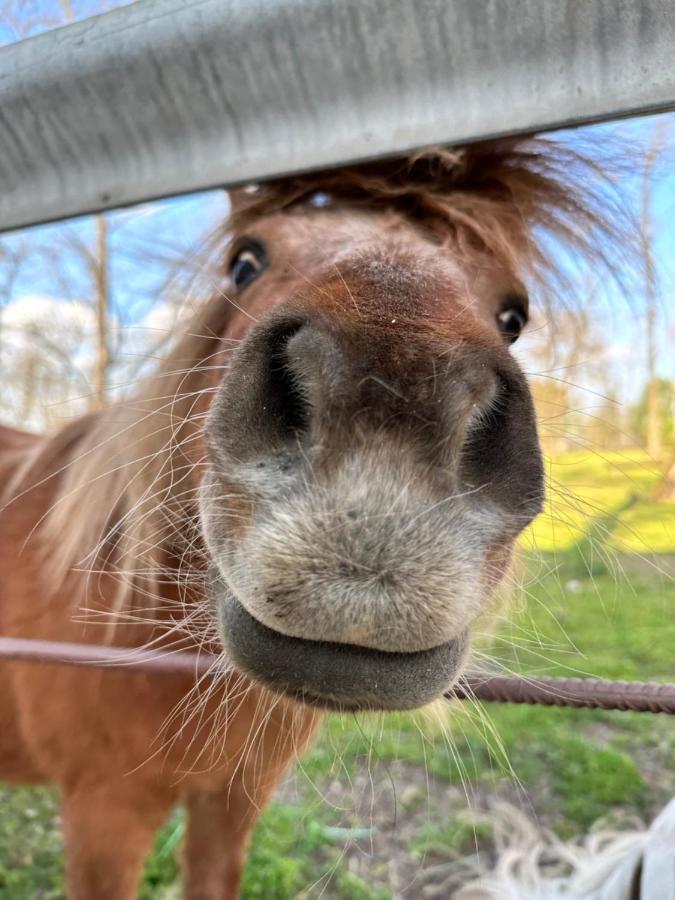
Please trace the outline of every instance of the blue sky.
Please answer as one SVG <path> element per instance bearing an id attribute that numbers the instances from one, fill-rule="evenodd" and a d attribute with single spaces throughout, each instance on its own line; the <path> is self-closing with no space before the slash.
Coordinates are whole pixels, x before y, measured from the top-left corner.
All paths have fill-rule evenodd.
<path id="1" fill-rule="evenodd" d="M 175 267 L 182 264 L 189 265 L 192 256 L 197 253 L 210 231 L 227 216 L 228 203 L 224 191 L 210 191 L 156 202 L 108 214 L 111 294 L 113 309 L 122 321 L 131 324 L 143 318 L 152 304 L 160 299 L 165 281 Z M 4 242 L 10 247 L 27 246 L 35 252 L 35 261 L 24 265 L 14 283 L 11 296 L 3 298 L 5 302 L 35 295 L 61 296 L 65 299 L 82 299 L 91 295 L 91 283 L 79 252 L 69 252 L 66 245 L 69 239 L 78 240 L 91 247 L 95 246 L 95 220 L 89 216 L 17 231 L 0 238 L 0 245 Z M 59 248 L 60 266 L 65 270 L 66 284 L 54 280 L 54 270 L 45 264 L 39 249 L 50 246 Z"/>
<path id="2" fill-rule="evenodd" d="M 129 324 L 140 321 L 160 294 L 173 259 L 192 258 L 205 234 L 226 216 L 227 204 L 222 192 L 209 192 L 150 203 L 135 210 L 110 213 L 111 280 L 114 309 L 120 320 Z M 59 268 L 63 277 L 54 278 L 55 268 L 45 265 L 42 250 L 76 239 L 92 246 L 94 234 L 93 219 L 85 218 L 25 230 L 0 238 L 0 247 L 27 247 L 35 258 L 22 268 L 9 293 L 0 298 L 0 305 L 38 295 L 81 300 L 91 295 L 91 287 L 79 254 L 61 250 Z M 666 123 L 666 148 L 657 167 L 654 183 L 652 213 L 660 324 L 659 371 L 666 377 L 675 378 L 675 356 L 671 349 L 675 335 L 675 173 L 675 114 L 661 117 Z M 643 367 L 637 364 L 644 356 L 643 309 L 640 283 L 633 284 L 630 298 L 622 295 L 617 285 L 604 278 L 600 284 L 597 313 L 602 320 L 607 343 L 617 349 L 610 364 L 618 367 L 617 376 L 627 391 L 635 391 Z M 21 33 L 36 33 L 63 20 L 63 12 L 56 0 L 15 0 L 6 6 L 7 18 L 0 18 L 0 44 L 17 40 Z M 657 116 L 577 130 L 576 137 L 581 141 L 588 132 L 611 141 L 617 134 L 639 146 L 648 146 Z M 635 208 L 639 201 L 641 173 L 639 169 L 623 173 L 617 187 Z M 83 18 L 102 10 L 101 0 L 72 0 L 71 6 L 76 18 Z M 0 255 L 0 286 L 2 282 L 2 259 Z M 108 8 L 122 4 L 110 1 Z"/>

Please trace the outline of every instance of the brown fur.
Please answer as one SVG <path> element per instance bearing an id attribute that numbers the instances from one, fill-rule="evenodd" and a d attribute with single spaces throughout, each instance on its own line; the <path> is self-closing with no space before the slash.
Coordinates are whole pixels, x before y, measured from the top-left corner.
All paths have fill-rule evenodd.
<path id="1" fill-rule="evenodd" d="M 368 481 L 377 487 L 378 472 L 401 464 L 418 483 L 420 505 L 459 486 L 458 452 L 479 425 L 475 411 L 495 390 L 474 368 L 478 357 L 510 379 L 526 419 L 529 401 L 522 377 L 495 333 L 494 314 L 501 300 L 549 268 L 535 229 L 547 228 L 577 247 L 607 233 L 602 216 L 569 185 L 579 161 L 543 143 L 504 142 L 291 179 L 237 195 L 229 231 L 264 239 L 271 257 L 270 273 L 238 297 L 215 296 L 161 366 L 127 401 L 67 426 L 56 436 L 34 437 L 9 429 L 0 430 L 0 486 L 5 486 L 0 526 L 1 569 L 0 632 L 5 635 L 133 646 L 220 648 L 216 617 L 205 593 L 206 569 L 214 560 L 204 549 L 195 496 L 207 464 L 202 427 L 214 394 L 227 417 L 236 381 L 275 307 L 278 315 L 305 314 L 337 337 L 351 377 L 368 351 L 376 378 L 363 378 L 345 406 L 323 372 L 330 347 L 312 332 L 298 337 L 302 352 L 296 375 L 336 415 L 315 428 L 323 441 L 331 433 L 333 451 L 314 468 L 315 477 L 329 480 L 342 466 L 337 448 L 354 439 L 369 459 Z M 185 802 L 190 813 L 186 847 L 187 898 L 235 898 L 252 823 L 286 768 L 311 737 L 318 714 L 232 670 L 226 662 L 208 689 L 186 678 L 0 663 L 0 776 L 12 781 L 56 783 L 62 794 L 70 898 L 131 899 L 155 830 L 175 802 Z M 516 534 L 534 511 L 520 507 L 527 471 L 518 469 L 516 482 L 494 476 L 485 492 L 484 522 L 492 528 L 477 581 L 487 596 L 502 575 Z M 242 542 L 252 527 L 255 505 L 237 473 L 221 471 L 214 460 L 237 431 L 232 421 L 223 432 L 212 417 L 210 475 L 228 495 L 210 537 Z M 445 425 L 436 415 L 414 421 L 395 397 L 415 385 L 421 410 L 431 409 L 436 360 L 449 360 L 443 390 L 457 398 Z M 514 465 L 536 451 L 517 444 L 525 425 L 512 415 Z M 494 448 L 485 445 L 462 466 L 501 465 Z M 375 633 L 366 623 L 335 639 L 367 645 Z M 335 495 L 315 493 L 315 516 L 335 515 Z M 425 611 L 439 615 L 439 627 L 454 628 L 433 596 Z M 325 210 L 311 206 L 315 191 L 328 191 L 333 203 Z M 438 448 L 442 445 L 448 461 L 447 482 L 439 483 Z M 379 457 L 372 435 L 394 435 Z M 455 598 L 459 620 L 472 617 Z M 285 598 L 298 587 L 288 574 Z M 429 629 L 420 632 L 420 646 L 429 644 Z M 401 507 L 408 519 L 415 504 Z M 409 351 L 407 366 L 396 363 Z"/>

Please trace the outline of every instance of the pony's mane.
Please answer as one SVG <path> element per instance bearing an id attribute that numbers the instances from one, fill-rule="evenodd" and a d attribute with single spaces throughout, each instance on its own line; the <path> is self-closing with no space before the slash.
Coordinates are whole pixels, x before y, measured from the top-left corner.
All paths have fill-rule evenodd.
<path id="1" fill-rule="evenodd" d="M 90 615 L 112 624 L 123 610 L 129 610 L 134 594 L 141 595 L 135 605 L 158 608 L 147 596 L 157 597 L 160 581 L 168 576 L 172 581 L 183 563 L 188 570 L 186 555 L 195 536 L 194 464 L 186 451 L 200 433 L 203 412 L 216 357 L 224 348 L 223 334 L 237 310 L 222 296 L 209 301 L 194 315 L 181 338 L 172 345 L 154 374 L 139 381 L 134 395 L 69 423 L 53 435 L 45 435 L 29 453 L 0 498 L 8 505 L 39 486 L 52 487 L 49 510 L 38 524 L 35 537 L 43 539 L 51 586 L 58 589 L 73 569 L 86 573 L 90 591 L 87 601 Z M 108 591 L 96 589 L 102 575 L 111 576 L 117 581 L 116 597 L 112 604 Z M 74 600 L 79 603 L 85 598 L 76 590 Z"/>
<path id="2" fill-rule="evenodd" d="M 184 452 L 186 444 L 199 438 L 201 415 L 194 415 L 203 401 L 210 358 L 223 347 L 221 337 L 238 308 L 219 295 L 205 305 L 154 376 L 145 380 L 127 402 L 118 402 L 82 422 L 69 425 L 58 435 L 44 439 L 23 470 L 24 485 L 57 472 L 57 487 L 42 527 L 56 584 L 75 567 L 118 574 L 119 588 L 114 611 L 127 609 L 136 595 L 156 594 L 161 574 L 177 568 L 180 555 L 196 545 L 193 466 Z M 604 167 L 555 142 L 538 138 L 492 142 L 456 149 L 434 149 L 408 158 L 351 166 L 330 172 L 290 177 L 233 193 L 232 213 L 225 233 L 239 234 L 264 215 L 317 205 L 317 194 L 326 194 L 331 205 L 396 211 L 459 252 L 479 256 L 489 253 L 509 269 L 544 280 L 554 269 L 548 243 L 551 237 L 589 258 L 611 265 L 610 241 L 616 247 L 617 222 L 625 220 L 618 199 L 608 189 Z"/>
<path id="3" fill-rule="evenodd" d="M 629 147 L 609 147 L 606 140 L 583 152 L 568 143 L 545 138 L 510 138 L 455 148 L 432 148 L 403 159 L 384 160 L 280 179 L 235 192 L 230 228 L 241 233 L 263 215 L 317 205 L 394 212 L 415 223 L 441 245 L 452 247 L 452 253 L 482 262 L 487 255 L 509 272 L 545 289 L 546 295 L 559 294 L 564 282 L 558 260 L 551 258 L 563 245 L 587 264 L 597 264 L 615 274 L 617 246 L 625 245 L 630 217 L 611 181 L 615 173 L 635 155 Z"/>

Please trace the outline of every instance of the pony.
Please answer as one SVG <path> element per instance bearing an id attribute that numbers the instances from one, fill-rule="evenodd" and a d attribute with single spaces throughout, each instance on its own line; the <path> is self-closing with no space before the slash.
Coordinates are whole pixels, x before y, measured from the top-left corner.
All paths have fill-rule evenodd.
<path id="1" fill-rule="evenodd" d="M 611 227 L 604 213 L 597 172 L 563 144 L 540 137 L 489 142 L 290 177 L 232 191 L 231 216 L 216 240 L 217 286 L 158 365 L 126 397 L 44 436 L 0 429 L 0 634 L 146 649 L 205 651 L 217 657 L 208 677 L 154 676 L 126 668 L 88 669 L 0 662 L 0 778 L 14 783 L 53 783 L 60 790 L 69 898 L 73 900 L 127 900 L 133 896 L 155 832 L 176 803 L 189 813 L 184 850 L 185 896 L 191 900 L 235 899 L 253 824 L 286 770 L 307 745 L 326 710 L 410 710 L 430 702 L 456 683 L 466 665 L 472 627 L 506 574 L 516 538 L 542 507 L 543 471 L 532 401 L 525 377 L 509 349 L 528 321 L 528 292 L 556 281 L 550 236 L 579 252 L 595 244 L 600 259 Z"/>

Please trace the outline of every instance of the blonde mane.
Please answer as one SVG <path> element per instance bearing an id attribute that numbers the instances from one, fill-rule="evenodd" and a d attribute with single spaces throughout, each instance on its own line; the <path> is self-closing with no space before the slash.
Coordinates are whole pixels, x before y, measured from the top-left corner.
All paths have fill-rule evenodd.
<path id="1" fill-rule="evenodd" d="M 110 573 L 119 583 L 112 613 L 128 607 L 134 594 L 156 596 L 158 583 L 170 568 L 169 555 L 178 558 L 187 550 L 186 538 L 192 540 L 196 512 L 194 504 L 195 464 L 185 451 L 199 437 L 202 417 L 200 409 L 208 392 L 215 356 L 223 348 L 223 332 L 237 310 L 224 298 L 213 298 L 193 317 L 181 339 L 171 348 L 155 373 L 139 383 L 133 395 L 66 425 L 54 435 L 41 438 L 4 493 L 7 502 L 36 486 L 56 484 L 49 511 L 36 530 L 44 542 L 54 590 L 61 586 L 72 570 L 83 570 L 91 577 Z"/>
<path id="2" fill-rule="evenodd" d="M 182 555 L 197 546 L 194 467 L 184 448 L 199 438 L 211 360 L 222 347 L 222 336 L 239 308 L 219 295 L 205 305 L 154 375 L 145 380 L 130 397 L 64 428 L 59 434 L 42 440 L 14 483 L 13 491 L 52 477 L 57 480 L 51 508 L 40 528 L 57 585 L 74 569 L 117 574 L 119 582 L 115 610 L 127 608 L 135 595 L 154 595 L 162 573 L 177 571 Z M 548 247 L 551 238 L 612 268 L 611 250 L 626 218 L 600 167 L 553 141 L 528 139 L 492 142 L 459 149 L 436 149 L 402 160 L 378 162 L 270 182 L 252 191 L 235 191 L 226 234 L 240 233 L 262 215 L 315 205 L 317 193 L 324 193 L 339 206 L 394 210 L 457 252 L 479 257 L 490 253 L 501 265 L 543 281 L 556 272 Z"/>

